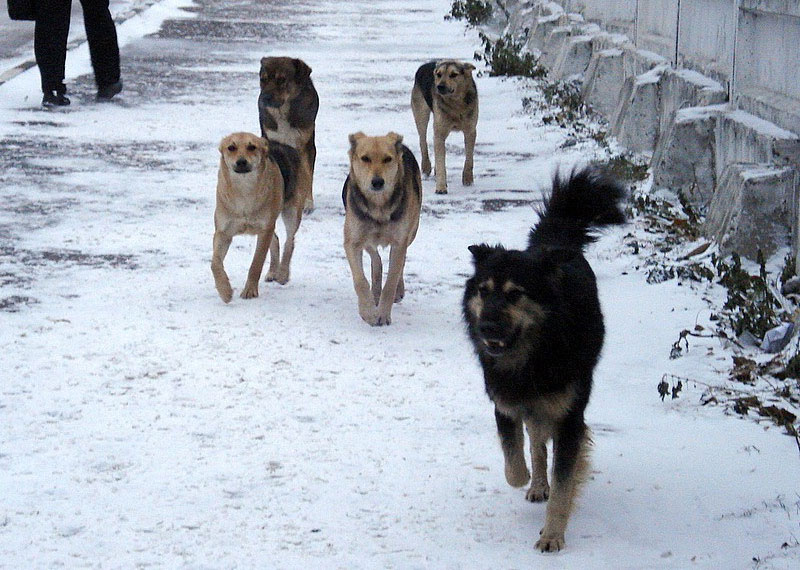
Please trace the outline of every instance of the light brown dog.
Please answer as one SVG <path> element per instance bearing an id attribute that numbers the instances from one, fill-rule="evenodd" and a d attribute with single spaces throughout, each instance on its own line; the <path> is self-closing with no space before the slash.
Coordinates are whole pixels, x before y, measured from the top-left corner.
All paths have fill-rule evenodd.
<path id="1" fill-rule="evenodd" d="M 260 78 L 260 95 L 258 101 L 259 118 L 262 135 L 272 141 L 294 147 L 308 166 L 302 173 L 297 185 L 308 188 L 305 211 L 313 210 L 312 186 L 316 155 L 315 136 L 315 122 L 320 100 L 310 77 L 312 70 L 305 62 L 297 58 L 281 57 L 265 57 L 261 59 Z"/>
<path id="2" fill-rule="evenodd" d="M 446 156 L 445 140 L 452 131 L 463 131 L 465 150 L 465 159 L 462 175 L 462 184 L 466 186 L 473 184 L 473 162 L 478 116 L 478 100 L 477 89 L 472 75 L 475 65 L 452 60 L 430 61 L 417 69 L 411 100 L 412 110 L 419 136 L 423 172 L 427 177 L 432 172 L 426 136 L 431 112 L 433 115 L 433 130 L 436 188 L 436 193 L 447 193 Z"/>
<path id="3" fill-rule="evenodd" d="M 344 228 L 344 246 L 358 299 L 359 315 L 371 326 L 391 324 L 392 303 L 401 301 L 405 292 L 403 273 L 407 249 L 415 238 L 419 223 L 422 197 L 421 177 L 418 164 L 412 152 L 403 144 L 401 135 L 391 132 L 384 136 L 370 137 L 360 132 L 349 135 L 350 147 L 349 153 L 350 170 L 343 189 L 342 197 L 346 212 Z M 389 265 L 385 286 L 382 286 L 383 269 L 378 246 L 390 246 Z M 371 288 L 364 274 L 363 250 L 368 251 L 371 261 Z"/>
<path id="4" fill-rule="evenodd" d="M 268 248 L 270 252 L 270 266 L 265 280 L 284 284 L 289 280 L 290 264 L 294 246 L 294 237 L 300 223 L 306 195 L 297 185 L 298 173 L 306 168 L 294 149 L 277 143 L 271 143 L 262 137 L 249 133 L 234 133 L 222 139 L 219 148 L 221 154 L 216 194 L 215 227 L 211 267 L 218 293 L 224 302 L 231 302 L 232 288 L 223 263 L 234 236 L 243 234 L 258 235 L 257 245 L 241 297 L 246 299 L 258 296 L 258 284 Z M 278 214 L 282 214 L 287 236 L 282 259 L 280 255 L 279 239 L 274 230 Z"/>

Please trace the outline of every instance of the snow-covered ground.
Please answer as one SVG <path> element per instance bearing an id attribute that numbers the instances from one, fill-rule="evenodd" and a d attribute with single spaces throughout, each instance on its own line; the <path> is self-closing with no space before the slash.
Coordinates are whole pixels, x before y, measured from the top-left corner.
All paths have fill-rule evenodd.
<path id="1" fill-rule="evenodd" d="M 708 297 L 721 292 L 667 282 L 650 286 L 622 237 L 637 224 L 607 234 L 587 254 L 598 276 L 608 333 L 588 414 L 595 441 L 592 474 L 568 528 L 566 551 L 544 556 L 533 548 L 546 508 L 506 485 L 492 410 L 459 317 L 462 286 L 471 269 L 468 244 L 485 241 L 520 247 L 536 217 L 532 208 L 554 172 L 603 154 L 586 141 L 564 149 L 565 134 L 522 111 L 525 83 L 478 77 L 481 108 L 473 188 L 460 185 L 463 148 L 458 134 L 449 139 L 450 195 L 433 195 L 433 179 L 424 180 L 424 212 L 407 264 L 407 293 L 389 327 L 371 328 L 360 319 L 342 244 L 341 186 L 346 173 L 347 134 L 359 130 L 375 135 L 397 130 L 419 151 L 408 99 L 416 66 L 437 55 L 470 59 L 479 41 L 459 23 L 442 20 L 450 1 L 200 1 L 183 11 L 182 0 L 165 0 L 120 26 L 126 89 L 112 104 L 95 104 L 86 45 L 68 53 L 72 106 L 64 112 L 40 111 L 35 68 L 0 86 L 0 193 L 0 294 L 0 568 L 160 567 L 221 568 L 797 568 L 800 557 L 800 461 L 794 441 L 777 428 L 723 416 L 719 407 L 699 407 L 697 390 L 686 389 L 679 400 L 661 402 L 655 388 L 665 372 L 719 384 L 731 357 L 718 343 L 694 341 L 687 357 L 669 360 L 670 347 L 682 329 L 709 322 Z M 321 103 L 317 126 L 316 210 L 302 222 L 289 285 L 263 284 L 260 298 L 222 303 L 214 289 L 209 266 L 219 139 L 236 130 L 257 131 L 258 61 L 267 55 L 292 54 L 310 63 Z M 238 237 L 225 263 L 235 288 L 241 289 L 254 247 L 253 238 Z"/>

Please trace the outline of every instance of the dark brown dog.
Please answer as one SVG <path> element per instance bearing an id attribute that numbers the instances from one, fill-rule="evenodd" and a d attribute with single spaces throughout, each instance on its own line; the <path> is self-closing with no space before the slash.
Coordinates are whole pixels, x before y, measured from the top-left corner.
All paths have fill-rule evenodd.
<path id="1" fill-rule="evenodd" d="M 285 57 L 265 57 L 261 59 L 260 80 L 261 91 L 258 101 L 259 117 L 262 135 L 266 138 L 295 148 L 308 166 L 309 179 L 298 179 L 298 186 L 307 188 L 305 211 L 313 210 L 312 184 L 316 156 L 315 137 L 315 121 L 319 106 L 319 99 L 310 76 L 312 71 L 310 67 L 300 59 Z"/>
<path id="2" fill-rule="evenodd" d="M 422 172 L 427 176 L 432 172 L 426 137 L 431 112 L 434 117 L 433 123 L 436 193 L 447 193 L 445 140 L 451 131 L 463 131 L 465 147 L 465 159 L 462 175 L 462 184 L 466 186 L 473 184 L 473 159 L 478 117 L 478 94 L 472 74 L 474 65 L 453 60 L 431 61 L 419 67 L 416 73 L 411 100 L 412 110 L 419 136 Z"/>

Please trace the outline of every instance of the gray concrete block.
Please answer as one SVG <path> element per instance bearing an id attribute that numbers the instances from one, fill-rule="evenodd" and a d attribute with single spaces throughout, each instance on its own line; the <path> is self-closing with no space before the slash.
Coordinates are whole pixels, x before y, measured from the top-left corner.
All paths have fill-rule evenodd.
<path id="1" fill-rule="evenodd" d="M 528 40 L 526 46 L 529 50 L 541 51 L 544 47 L 548 37 L 553 30 L 558 27 L 563 25 L 566 21 L 563 17 L 563 12 L 558 14 L 550 14 L 541 16 L 534 19 L 530 28 Z"/>
<path id="2" fill-rule="evenodd" d="M 634 152 L 652 152 L 655 148 L 659 133 L 660 120 L 659 116 L 660 102 L 660 89 L 659 84 L 667 66 L 659 66 L 643 74 L 626 78 L 612 121 L 612 129 L 611 134 L 617 138 L 619 142 Z"/>
<path id="3" fill-rule="evenodd" d="M 541 53 L 539 61 L 549 69 L 547 70 L 552 70 L 559 54 L 574 32 L 573 28 L 570 24 L 566 26 L 559 26 L 552 29 L 548 35 L 541 49 Z"/>
<path id="4" fill-rule="evenodd" d="M 563 44 L 562 48 L 555 61 L 550 77 L 555 80 L 562 80 L 577 75 L 583 77 L 592 57 L 593 41 L 593 35 L 580 35 L 571 37 Z"/>
<path id="5" fill-rule="evenodd" d="M 694 71 L 683 69 L 670 69 L 665 70 L 660 86 L 660 101 L 661 107 L 659 111 L 660 120 L 659 131 L 663 137 L 668 132 L 677 111 L 683 108 L 707 106 L 725 103 L 727 99 L 727 92 L 723 85 Z"/>
<path id="6" fill-rule="evenodd" d="M 623 50 L 618 48 L 611 48 L 594 52 L 584 75 L 584 81 L 582 89 L 582 97 L 593 109 L 607 120 L 611 120 L 617 105 L 625 78 L 624 73 Z"/>
<path id="7" fill-rule="evenodd" d="M 767 121 L 740 110 L 735 110 L 721 116 L 717 124 L 717 178 L 721 176 L 723 170 L 727 165 L 739 162 L 756 163 L 772 163 L 780 159 L 777 149 L 798 140 L 798 136 L 792 132 L 782 129 Z"/>
<path id="8" fill-rule="evenodd" d="M 678 193 L 696 210 L 702 214 L 707 214 L 717 184 L 716 167 L 716 126 L 719 116 L 728 111 L 725 105 L 683 109 L 676 112 L 672 123 L 666 132 L 660 137 L 652 159 L 653 189 L 666 189 Z"/>
<path id="9" fill-rule="evenodd" d="M 789 243 L 792 207 L 792 203 L 797 185 L 797 171 L 788 167 L 778 167 L 768 164 L 733 163 L 726 166 L 720 178 L 703 227 L 704 234 L 717 242 L 723 255 L 735 252 L 750 259 L 756 259 L 759 249 L 767 258 Z"/>

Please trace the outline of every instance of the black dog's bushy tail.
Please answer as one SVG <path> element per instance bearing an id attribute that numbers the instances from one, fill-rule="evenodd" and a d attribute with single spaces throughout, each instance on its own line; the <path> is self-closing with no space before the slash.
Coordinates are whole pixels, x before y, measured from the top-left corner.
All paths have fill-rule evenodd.
<path id="1" fill-rule="evenodd" d="M 573 170 L 568 179 L 562 178 L 557 172 L 554 178 L 551 195 L 545 199 L 540 212 L 540 220 L 531 230 L 529 237 L 529 249 L 546 246 L 570 249 L 581 249 L 598 238 L 590 231 L 594 228 L 625 223 L 625 215 L 622 210 L 620 204 L 626 193 L 623 187 L 615 180 L 598 168 L 587 167 L 577 171 Z"/>

